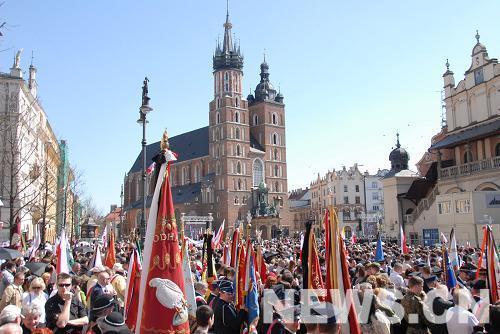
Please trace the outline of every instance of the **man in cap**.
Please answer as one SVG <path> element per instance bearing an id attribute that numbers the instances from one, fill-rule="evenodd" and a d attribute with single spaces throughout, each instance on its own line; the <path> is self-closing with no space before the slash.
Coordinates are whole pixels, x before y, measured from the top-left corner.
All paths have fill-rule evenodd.
<path id="1" fill-rule="evenodd" d="M 215 334 L 226 334 L 239 333 L 242 324 L 245 318 L 245 312 L 243 311 L 238 312 L 233 304 L 234 298 L 234 289 L 233 282 L 228 280 L 221 280 L 219 284 L 219 292 L 220 290 L 219 298 L 213 307 L 215 316 L 214 323 L 214 330 Z"/>
<path id="2" fill-rule="evenodd" d="M 98 333 L 98 329 L 96 325 L 96 320 L 101 317 L 103 317 L 109 314 L 114 311 L 116 303 L 114 296 L 109 294 L 104 294 L 97 297 L 93 303 L 93 305 L 90 311 L 88 329 L 83 333 Z"/>
<path id="3" fill-rule="evenodd" d="M 97 320 L 98 333 L 107 334 L 105 333 L 122 334 L 129 334 L 131 333 L 130 329 L 126 326 L 125 321 L 122 314 L 115 312 L 111 313 L 98 319 Z"/>

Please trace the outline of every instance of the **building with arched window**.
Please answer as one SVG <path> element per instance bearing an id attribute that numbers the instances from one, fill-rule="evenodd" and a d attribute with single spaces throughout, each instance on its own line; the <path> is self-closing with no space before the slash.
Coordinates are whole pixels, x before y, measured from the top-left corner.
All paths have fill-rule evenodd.
<path id="1" fill-rule="evenodd" d="M 264 61 L 260 67 L 260 81 L 252 94 L 245 98 L 243 94 L 243 58 L 239 44 L 233 41 L 232 26 L 228 15 L 224 24 L 224 37 L 222 42 L 217 45 L 213 58 L 213 98 L 209 104 L 208 126 L 169 138 L 170 146 L 179 156 L 178 160 L 171 165 L 172 194 L 175 207 L 181 212 L 191 212 L 197 215 L 213 214 L 215 229 L 225 220 L 229 231 L 238 223 L 246 222 L 248 212 L 253 212 L 258 203 L 257 188 L 262 185 L 268 185 L 268 197 L 276 200 L 274 204 L 279 212 L 279 218 L 274 217 L 273 224 L 285 228 L 288 221 L 285 119 L 284 96 L 275 89 L 270 80 L 269 65 Z M 130 198 L 127 186 L 125 192 L 125 210 L 131 218 L 140 207 L 140 197 Z M 141 154 L 139 153 L 135 162 L 126 177 L 126 182 L 140 177 L 141 165 Z M 147 158 L 148 162 L 159 150 L 159 142 L 147 146 Z M 267 235 L 271 236 L 271 226 L 263 226 L 258 222 L 256 228 L 269 230 Z M 129 229 L 135 226 L 135 219 L 125 219 L 129 222 Z"/>
<path id="2" fill-rule="evenodd" d="M 384 183 L 384 196 L 386 216 L 386 232 L 393 237 L 398 236 L 401 224 L 410 242 L 432 245 L 438 242 L 441 233 L 448 236 L 453 227 L 459 246 L 468 242 L 473 246 L 479 247 L 482 239 L 482 225 L 492 222 L 500 222 L 500 183 L 499 179 L 500 171 L 500 70 L 497 59 L 489 58 L 486 48 L 480 41 L 478 32 L 471 54 L 470 66 L 457 84 L 449 62 L 446 62 L 446 70 L 443 76 L 443 110 L 446 117 L 442 119 L 440 132 L 431 138 L 431 144 L 428 150 L 417 163 L 419 177 L 390 194 L 386 193 L 386 187 Z M 391 159 L 397 165 L 404 154 L 399 150 L 391 152 Z M 500 238 L 500 230 L 493 228 L 496 239 Z M 394 177 L 383 180 L 395 185 Z M 398 171 L 391 175 L 398 177 Z"/>

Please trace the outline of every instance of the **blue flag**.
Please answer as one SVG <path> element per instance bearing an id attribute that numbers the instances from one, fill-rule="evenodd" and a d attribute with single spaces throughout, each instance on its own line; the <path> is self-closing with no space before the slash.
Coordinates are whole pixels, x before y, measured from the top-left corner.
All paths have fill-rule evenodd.
<path id="1" fill-rule="evenodd" d="M 250 259 L 249 272 L 249 276 L 250 280 L 245 302 L 248 310 L 248 325 L 252 324 L 253 321 L 259 317 L 259 311 L 258 294 L 256 280 L 254 260 L 253 254 Z"/>
<path id="2" fill-rule="evenodd" d="M 377 242 L 376 252 L 375 256 L 375 260 L 376 262 L 380 262 L 385 261 L 385 257 L 382 245 L 381 237 L 379 235 Z"/>
<path id="3" fill-rule="evenodd" d="M 444 258 L 446 269 L 445 267 L 446 275 L 446 284 L 448 288 L 448 289 L 452 289 L 456 287 L 457 285 L 457 281 L 455 275 L 455 273 L 450 263 L 448 252 L 446 249 L 444 252 Z"/>

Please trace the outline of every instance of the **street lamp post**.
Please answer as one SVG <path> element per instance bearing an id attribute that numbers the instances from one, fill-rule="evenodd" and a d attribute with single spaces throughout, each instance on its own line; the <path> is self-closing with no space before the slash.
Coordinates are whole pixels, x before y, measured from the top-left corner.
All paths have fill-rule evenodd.
<path id="1" fill-rule="evenodd" d="M 147 161 L 146 152 L 146 136 L 147 114 L 154 109 L 149 106 L 148 85 L 149 80 L 146 76 L 143 82 L 142 93 L 142 103 L 140 109 L 140 117 L 137 122 L 138 123 L 142 124 L 142 134 L 143 134 L 141 143 L 142 145 L 142 187 L 143 189 L 141 218 L 140 229 L 140 233 L 142 246 L 144 245 L 144 241 L 146 228 L 146 209 L 147 191 L 147 187 L 146 178 L 147 180 L 146 170 L 147 166 L 146 165 Z"/>

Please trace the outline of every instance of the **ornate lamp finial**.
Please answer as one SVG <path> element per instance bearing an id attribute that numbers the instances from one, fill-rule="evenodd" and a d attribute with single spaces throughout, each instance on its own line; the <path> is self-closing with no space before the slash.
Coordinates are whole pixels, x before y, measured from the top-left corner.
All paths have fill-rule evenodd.
<path id="1" fill-rule="evenodd" d="M 475 37 L 477 41 L 478 44 L 480 41 L 480 36 L 478 32 L 478 30 L 476 30 L 476 34 Z"/>
<path id="2" fill-rule="evenodd" d="M 169 139 L 168 134 L 166 129 L 163 134 L 162 139 L 160 145 L 161 150 L 168 150 L 170 146 L 169 143 Z"/>
<path id="3" fill-rule="evenodd" d="M 398 149 L 400 146 L 401 146 L 399 140 L 399 131 L 397 134 L 397 144 L 396 145 Z"/>
<path id="4" fill-rule="evenodd" d="M 447 70 L 448 71 L 449 71 L 449 67 L 450 65 L 447 57 L 446 61 L 446 65 L 445 63 Z"/>

